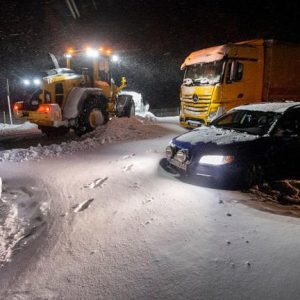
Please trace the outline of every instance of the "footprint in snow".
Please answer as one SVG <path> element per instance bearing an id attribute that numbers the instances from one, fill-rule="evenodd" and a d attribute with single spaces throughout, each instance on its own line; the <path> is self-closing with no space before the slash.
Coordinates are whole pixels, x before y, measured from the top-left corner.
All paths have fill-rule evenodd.
<path id="1" fill-rule="evenodd" d="M 133 164 L 123 167 L 122 172 L 126 172 L 131 171 L 131 170 L 133 166 Z"/>
<path id="2" fill-rule="evenodd" d="M 75 213 L 80 212 L 86 209 L 90 206 L 91 202 L 95 201 L 94 200 L 94 198 L 90 198 L 92 199 L 89 199 L 79 204 L 78 204 L 74 207 L 74 211 Z"/>
<path id="3" fill-rule="evenodd" d="M 133 154 L 123 156 L 123 159 L 129 159 L 134 157 L 135 155 L 135 153 L 131 153 Z"/>
<path id="4" fill-rule="evenodd" d="M 84 188 L 88 188 L 93 189 L 98 187 L 102 188 L 104 184 L 108 179 L 108 177 L 104 177 L 106 178 L 101 178 L 95 179 L 92 183 L 85 185 L 84 184 Z"/>
<path id="5" fill-rule="evenodd" d="M 136 182 L 132 183 L 134 184 L 129 185 L 129 188 L 135 189 L 139 189 L 140 187 L 140 185 Z"/>

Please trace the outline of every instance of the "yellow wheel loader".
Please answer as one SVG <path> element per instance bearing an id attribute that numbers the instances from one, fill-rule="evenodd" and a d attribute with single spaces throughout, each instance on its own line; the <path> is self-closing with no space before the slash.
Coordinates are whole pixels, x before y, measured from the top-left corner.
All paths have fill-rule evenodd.
<path id="1" fill-rule="evenodd" d="M 47 71 L 45 76 L 40 80 L 35 79 L 34 82 L 39 88 L 28 100 L 16 102 L 13 109 L 16 118 L 24 118 L 33 123 L 37 124 L 41 130 L 49 136 L 54 136 L 62 133 L 66 133 L 71 127 L 79 135 L 86 133 L 105 123 L 114 115 L 132 117 L 134 110 L 134 101 L 130 98 L 118 97 L 118 93 L 126 86 L 126 79 L 122 76 L 121 86 L 116 86 L 112 77 L 110 69 L 111 61 L 115 58 L 109 50 L 87 48 L 83 50 L 77 50 L 69 49 L 65 55 L 66 59 L 66 68 L 59 68 L 56 62 L 57 68 Z M 27 79 L 26 83 L 27 85 L 31 82 Z"/>

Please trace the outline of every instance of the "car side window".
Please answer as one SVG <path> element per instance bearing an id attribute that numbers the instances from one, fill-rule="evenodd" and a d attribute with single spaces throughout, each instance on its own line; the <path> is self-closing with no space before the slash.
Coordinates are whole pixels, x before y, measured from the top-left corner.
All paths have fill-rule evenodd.
<path id="1" fill-rule="evenodd" d="M 275 136 L 287 136 L 300 137 L 300 109 L 295 109 L 293 110 L 288 112 L 279 120 L 278 125 L 274 133 Z"/>

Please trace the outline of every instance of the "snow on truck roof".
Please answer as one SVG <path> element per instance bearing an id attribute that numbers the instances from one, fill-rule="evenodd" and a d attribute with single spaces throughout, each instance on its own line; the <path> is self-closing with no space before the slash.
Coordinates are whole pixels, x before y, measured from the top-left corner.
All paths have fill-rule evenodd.
<path id="1" fill-rule="evenodd" d="M 186 66 L 195 64 L 200 63 L 206 63 L 215 61 L 223 59 L 223 58 L 226 53 L 226 45 L 220 45 L 222 46 L 218 46 L 200 50 L 191 53 L 185 60 L 180 69 L 184 69 Z"/>
<path id="2" fill-rule="evenodd" d="M 233 108 L 232 110 L 247 110 L 254 111 L 271 112 L 282 113 L 286 111 L 288 109 L 294 106 L 300 106 L 300 102 L 274 102 L 270 103 L 260 103 L 244 105 Z"/>
<path id="3" fill-rule="evenodd" d="M 208 48 L 199 50 L 191 53 L 185 60 L 183 64 L 181 65 L 181 69 L 183 69 L 187 66 L 195 64 L 206 63 L 207 63 L 220 60 L 224 58 L 224 57 L 227 53 L 229 48 L 233 45 L 242 47 L 255 46 L 260 46 L 264 44 L 265 42 L 268 43 L 272 43 L 275 41 L 271 40 L 256 39 L 234 43 L 229 43 L 222 45 Z"/>

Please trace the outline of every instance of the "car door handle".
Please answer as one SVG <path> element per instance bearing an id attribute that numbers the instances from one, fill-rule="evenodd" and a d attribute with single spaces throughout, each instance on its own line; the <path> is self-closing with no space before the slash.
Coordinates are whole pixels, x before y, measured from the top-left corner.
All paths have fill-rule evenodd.
<path id="1" fill-rule="evenodd" d="M 241 94 L 238 94 L 237 98 L 243 98 L 244 94 L 243 96 L 243 93 L 239 93 Z"/>

